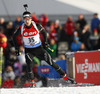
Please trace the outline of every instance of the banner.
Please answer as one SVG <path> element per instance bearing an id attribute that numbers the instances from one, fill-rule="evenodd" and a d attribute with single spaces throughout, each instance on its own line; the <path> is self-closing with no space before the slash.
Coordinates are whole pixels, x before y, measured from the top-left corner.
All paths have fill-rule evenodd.
<path id="1" fill-rule="evenodd" d="M 100 85 L 100 51 L 94 51 L 90 52 L 76 52 L 75 55 L 75 81 L 77 82 L 84 83 L 88 83 L 98 85 Z"/>
<path id="2" fill-rule="evenodd" d="M 57 79 L 62 77 L 56 72 L 56 71 L 53 67 L 49 66 L 38 66 L 38 74 L 44 77 L 52 78 Z M 60 60 L 56 62 L 66 73 L 67 64 L 66 66 L 66 60 Z"/>

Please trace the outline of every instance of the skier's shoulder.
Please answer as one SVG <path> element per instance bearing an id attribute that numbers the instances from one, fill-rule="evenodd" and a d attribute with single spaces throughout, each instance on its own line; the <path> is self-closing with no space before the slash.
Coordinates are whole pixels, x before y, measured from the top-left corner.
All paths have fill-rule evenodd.
<path id="1" fill-rule="evenodd" d="M 36 23 L 37 28 L 41 31 L 41 28 L 43 30 L 44 29 L 42 25 L 40 23 Z"/>
<path id="2" fill-rule="evenodd" d="M 32 24 L 35 24 L 38 29 L 41 30 L 41 28 L 43 28 L 41 24 L 39 23 L 35 23 L 37 22 L 32 21 Z"/>
<path id="3" fill-rule="evenodd" d="M 39 23 L 36 23 L 36 26 L 38 27 L 42 26 L 41 27 L 43 26 Z"/>

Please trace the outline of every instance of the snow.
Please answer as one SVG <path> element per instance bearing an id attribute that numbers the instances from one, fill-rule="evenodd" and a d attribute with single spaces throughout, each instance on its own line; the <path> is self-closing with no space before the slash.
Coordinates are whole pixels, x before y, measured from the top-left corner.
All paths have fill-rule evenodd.
<path id="1" fill-rule="evenodd" d="M 49 87 L 43 88 L 45 87 L 41 88 L 20 88 L 6 89 L 2 88 L 0 91 L 0 94 L 100 94 L 100 86 L 90 86 L 86 87 Z"/>

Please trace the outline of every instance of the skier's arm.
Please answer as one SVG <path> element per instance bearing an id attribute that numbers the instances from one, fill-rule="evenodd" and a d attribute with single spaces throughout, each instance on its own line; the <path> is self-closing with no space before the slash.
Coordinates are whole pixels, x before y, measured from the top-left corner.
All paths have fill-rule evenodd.
<path id="1" fill-rule="evenodd" d="M 19 48 L 19 45 L 17 39 L 18 36 L 21 36 L 21 32 L 20 27 L 14 32 L 13 38 L 13 42 L 16 50 L 20 49 Z"/>
<path id="2" fill-rule="evenodd" d="M 43 26 L 38 23 L 36 25 L 38 29 L 40 32 L 41 33 L 43 34 L 44 41 L 46 44 L 47 40 L 47 31 L 45 30 Z"/>

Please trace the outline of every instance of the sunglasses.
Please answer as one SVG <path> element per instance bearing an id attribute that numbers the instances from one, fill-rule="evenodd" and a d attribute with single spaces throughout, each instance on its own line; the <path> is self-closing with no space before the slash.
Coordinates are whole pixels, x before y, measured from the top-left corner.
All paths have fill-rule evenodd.
<path id="1" fill-rule="evenodd" d="M 25 21 L 29 21 L 31 19 L 29 18 L 27 19 L 22 19 Z"/>

